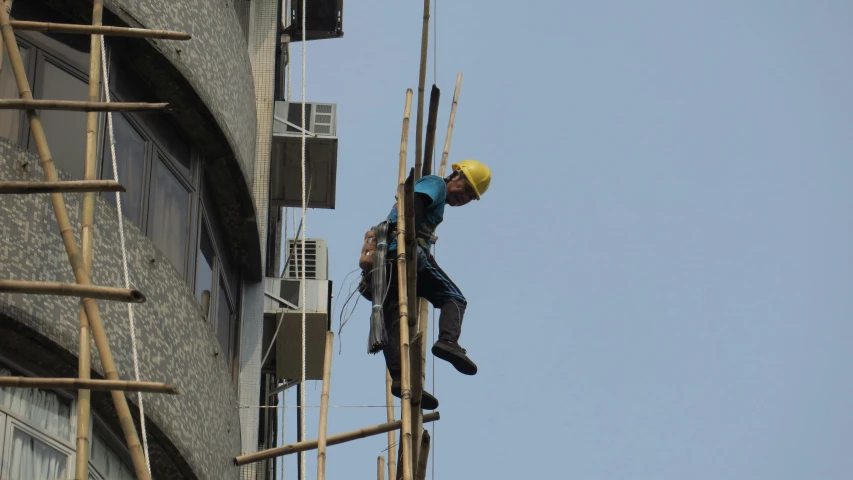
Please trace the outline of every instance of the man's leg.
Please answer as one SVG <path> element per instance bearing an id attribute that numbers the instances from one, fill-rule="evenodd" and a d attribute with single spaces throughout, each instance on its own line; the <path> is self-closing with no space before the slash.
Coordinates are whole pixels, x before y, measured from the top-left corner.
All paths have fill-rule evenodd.
<path id="1" fill-rule="evenodd" d="M 399 310 L 396 263 L 395 262 L 393 271 L 389 277 L 390 287 L 383 306 L 383 318 L 389 339 L 389 344 L 383 348 L 383 355 L 392 380 L 392 394 L 398 398 L 402 398 L 401 377 L 401 370 Z M 424 389 L 421 399 L 421 406 L 427 410 L 435 410 L 439 404 L 437 399 Z"/>
<path id="2" fill-rule="evenodd" d="M 467 375 L 474 375 L 478 371 L 476 364 L 468 358 L 466 350 L 461 347 L 458 342 L 461 335 L 461 325 L 467 305 L 467 301 L 459 289 L 439 266 L 432 255 L 420 248 L 419 253 L 417 289 L 419 296 L 426 298 L 436 308 L 440 309 L 439 328 L 439 338 L 432 348 L 432 353 L 437 357 L 449 362 L 460 372 Z"/>

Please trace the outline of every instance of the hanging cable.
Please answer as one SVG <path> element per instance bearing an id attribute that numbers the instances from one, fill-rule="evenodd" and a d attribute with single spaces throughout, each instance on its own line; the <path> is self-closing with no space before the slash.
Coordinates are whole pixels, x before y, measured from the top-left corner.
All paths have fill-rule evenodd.
<path id="1" fill-rule="evenodd" d="M 124 282 L 125 288 L 130 288 L 128 259 L 127 255 L 120 193 L 116 191 L 115 195 L 122 262 Z M 127 309 L 129 328 L 131 340 L 132 360 L 135 380 L 140 381 L 139 367 L 135 323 L 132 303 L 126 303 Z M 144 456 L 149 474 L 151 473 L 150 461 L 145 418 L 142 396 L 141 392 L 137 392 L 137 398 Z M 108 127 L 113 174 L 114 182 L 119 183 L 118 169 L 115 148 L 115 140 L 112 116 L 112 112 L 107 112 Z M 110 103 L 110 96 L 109 81 L 104 38 L 101 35 L 101 55 L 106 103 Z"/>
<path id="2" fill-rule="evenodd" d="M 302 340 L 300 404 L 306 405 L 306 391 L 305 387 L 306 369 L 306 279 L 305 249 L 306 215 L 306 137 L 305 133 L 306 119 L 306 25 L 306 16 L 307 0 L 302 0 L 302 101 L 301 116 L 302 120 L 301 127 L 301 163 L 302 211 L 302 223 L 301 252 L 302 256 L 301 267 L 301 280 Z M 305 439 L 306 416 L 306 409 L 300 409 L 300 430 L 301 439 Z M 300 470 L 300 480 L 305 480 L 305 452 L 300 452 L 300 462 L 302 466 Z"/>

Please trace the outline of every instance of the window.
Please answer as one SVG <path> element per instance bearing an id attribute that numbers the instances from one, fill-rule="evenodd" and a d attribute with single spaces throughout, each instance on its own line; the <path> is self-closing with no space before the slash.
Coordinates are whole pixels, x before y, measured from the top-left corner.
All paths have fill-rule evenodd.
<path id="1" fill-rule="evenodd" d="M 67 479 L 73 476 L 75 456 L 76 422 L 76 400 L 51 390 L 12 388 L 0 388 L 0 479 Z M 93 422 L 90 426 L 90 479 L 99 480 L 105 479 L 134 480 L 135 476 L 126 454 L 124 457 L 111 447 L 120 443 L 107 441 L 108 436 L 95 428 Z M 21 376 L 18 372 L 13 373 L 10 369 L 0 366 L 0 376 Z"/>
<path id="2" fill-rule="evenodd" d="M 207 292 L 208 298 L 208 310 L 204 313 L 209 316 L 211 312 L 210 303 L 214 290 L 213 274 L 214 262 L 214 251 L 206 221 L 202 220 L 196 270 L 196 298 L 204 308 L 205 304 L 203 300 L 204 292 Z"/>
<path id="3" fill-rule="evenodd" d="M 159 155 L 155 165 L 151 188 L 150 211 L 148 218 L 148 231 L 154 242 L 169 259 L 182 275 L 185 275 L 186 251 L 187 247 L 190 198 L 189 191 L 167 165 L 165 159 Z"/>
<path id="4" fill-rule="evenodd" d="M 21 131 L 21 124 L 24 120 L 25 116 L 22 111 L 16 110 L 0 110 L 0 136 L 18 144 Z M 9 57 L 3 47 L 3 67 L 0 71 L 0 97 L 8 99 L 20 98 L 19 93 Z M 29 65 L 30 55 L 30 49 L 25 45 L 19 44 L 20 53 L 25 66 Z"/>
<path id="5" fill-rule="evenodd" d="M 231 351 L 232 328 L 233 326 L 232 318 L 234 312 L 225 286 L 225 282 L 224 278 L 220 277 L 218 296 L 217 315 L 216 333 L 224 355 L 229 358 Z"/>
<path id="6" fill-rule="evenodd" d="M 39 114 L 52 156 L 56 167 L 66 172 L 76 179 L 84 179 L 86 145 L 86 112 L 47 110 L 40 110 Z M 38 99 L 87 101 L 88 97 L 88 86 L 86 80 L 61 61 L 40 53 L 34 87 L 34 96 Z M 30 135 L 29 147 L 32 151 L 36 151 L 35 142 Z"/>
<path id="7" fill-rule="evenodd" d="M 139 228 L 141 224 L 142 212 L 142 200 L 144 172 L 147 141 L 131 123 L 124 114 L 112 114 L 115 140 L 115 152 L 119 183 L 125 187 L 126 191 L 121 196 L 123 214 Z M 102 179 L 114 179 L 108 135 L 105 135 L 104 162 Z M 111 193 L 105 195 L 106 200 L 115 205 L 115 195 Z"/>

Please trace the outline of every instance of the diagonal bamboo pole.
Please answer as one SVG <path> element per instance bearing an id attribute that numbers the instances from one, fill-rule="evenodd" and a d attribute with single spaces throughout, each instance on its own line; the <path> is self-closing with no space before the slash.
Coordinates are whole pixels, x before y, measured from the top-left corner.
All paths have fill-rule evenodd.
<path id="1" fill-rule="evenodd" d="M 440 89 L 434 84 L 431 91 L 427 122 L 426 143 L 424 147 L 424 160 L 422 170 L 422 176 L 432 175 L 433 163 L 430 161 L 434 151 L 436 127 L 438 110 L 440 99 Z"/>
<path id="2" fill-rule="evenodd" d="M 130 381 L 98 380 L 74 378 L 12 377 L 0 377 L 0 386 L 20 388 L 52 388 L 81 391 L 85 390 L 104 391 L 129 391 L 159 393 L 177 395 L 182 393 L 176 386 L 163 383 Z"/>
<path id="3" fill-rule="evenodd" d="M 91 408 L 91 391 L 82 389 L 78 391 L 77 418 L 77 430 L 75 479 L 89 479 L 88 467 L 90 442 L 89 435 L 89 428 Z M 83 261 L 87 277 L 92 278 L 92 258 L 94 211 L 94 193 L 88 191 L 83 197 L 81 236 L 81 245 Z M 89 322 L 81 299 L 79 320 L 78 377 L 83 382 L 91 377 L 91 346 Z M 86 150 L 84 180 L 91 181 L 96 179 L 96 166 L 98 113 L 90 111 L 87 115 Z M 90 63 L 88 91 L 88 102 L 95 102 L 99 101 L 100 65 L 100 35 L 92 34 L 90 41 Z M 103 0 L 93 0 L 92 26 L 96 27 L 102 25 L 103 7 Z"/>
<path id="4" fill-rule="evenodd" d="M 126 191 L 124 187 L 118 183 L 112 180 L 78 180 L 74 181 L 44 182 L 45 181 L 0 181 L 0 194 L 23 194 L 46 193 L 112 192 L 122 192 Z"/>
<path id="5" fill-rule="evenodd" d="M 402 468 L 404 480 L 412 480 L 413 476 L 412 454 L 411 403 L 411 387 L 409 321 L 406 245 L 406 230 L 408 226 L 406 219 L 406 204 L 412 200 L 406 194 L 406 172 L 406 160 L 412 96 L 412 89 L 407 89 L 401 140 L 398 182 L 398 229 L 397 238 L 398 256 L 397 261 L 398 275 L 400 343 L 401 375 L 401 418 L 402 424 L 400 441 L 402 464 L 397 466 Z"/>
<path id="6" fill-rule="evenodd" d="M 108 102 L 98 102 L 97 97 L 93 101 L 90 96 L 90 101 L 52 100 L 32 100 L 10 99 L 0 99 L 0 109 L 12 109 L 25 110 L 29 109 L 44 110 L 75 111 L 98 112 L 118 112 L 141 111 L 154 111 L 167 109 L 169 103 L 148 103 L 136 102 L 130 103 Z"/>
<path id="7" fill-rule="evenodd" d="M 460 71 L 457 76 L 449 120 L 439 172 L 439 176 L 444 177 L 449 154 L 457 106 L 461 88 L 462 74 Z"/>
<path id="8" fill-rule="evenodd" d="M 51 32 L 56 33 L 87 34 L 94 34 L 140 38 L 162 39 L 179 40 L 189 40 L 192 38 L 189 34 L 177 31 L 159 30 L 140 28 L 117 27 L 109 26 L 97 26 L 43 22 L 25 21 L 11 21 L 12 28 L 16 30 L 23 31 Z"/>
<path id="9" fill-rule="evenodd" d="M 417 120 L 416 125 L 416 143 L 415 180 L 419 179 L 422 171 L 423 137 L 423 116 L 424 94 L 426 71 L 428 44 L 428 30 L 430 14 L 429 15 L 430 0 L 424 0 L 424 7 L 421 44 L 418 92 Z"/>
<path id="10" fill-rule="evenodd" d="M 326 333 L 326 338 L 321 400 L 318 440 L 318 459 L 317 480 L 325 480 L 327 430 L 327 424 L 328 410 L 332 355 L 334 340 L 334 333 L 330 331 Z"/>
<path id="11" fill-rule="evenodd" d="M 289 455 L 306 451 L 316 449 L 318 445 L 318 440 L 308 440 L 282 446 L 236 457 L 233 460 L 234 465 L 240 466 L 282 456 Z M 381 434 L 401 428 L 402 420 L 385 423 L 352 431 L 334 435 L 327 437 L 327 446 L 332 446 L 351 441 Z M 427 423 L 440 420 L 440 413 L 436 411 L 428 414 L 424 416 L 424 422 Z"/>
<path id="12" fill-rule="evenodd" d="M 79 250 L 75 241 L 62 194 L 54 193 L 50 195 L 53 208 L 64 246 L 78 284 L 85 286 L 90 285 L 90 279 L 86 272 Z M 139 480 L 150 480 L 150 475 L 148 471 L 139 439 L 126 399 L 123 392 L 113 391 L 112 396 L 133 463 L 136 475 Z M 0 29 L 13 70 L 21 99 L 29 100 L 33 99 L 28 83 L 17 43 L 10 22 L 9 16 L 5 9 L 0 8 Z M 88 298 L 84 300 L 84 306 L 107 379 L 118 380 L 118 374 L 95 300 Z M 27 110 L 27 114 L 45 175 L 47 181 L 57 182 L 58 178 L 38 113 L 34 110 Z"/>
<path id="13" fill-rule="evenodd" d="M 388 431 L 388 480 L 394 480 L 396 477 L 397 465 L 396 461 L 397 457 L 396 446 L 396 431 Z M 389 372 L 386 367 L 386 395 L 387 417 L 387 421 L 391 422 L 395 420 L 394 403 L 394 398 L 391 389 L 392 380 Z"/>

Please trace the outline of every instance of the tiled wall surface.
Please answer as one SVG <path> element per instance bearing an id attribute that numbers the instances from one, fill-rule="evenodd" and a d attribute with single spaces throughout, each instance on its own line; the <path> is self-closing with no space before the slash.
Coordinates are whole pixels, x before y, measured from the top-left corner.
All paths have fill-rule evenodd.
<path id="1" fill-rule="evenodd" d="M 141 380 L 175 383 L 184 394 L 176 396 L 144 394 L 145 412 L 155 432 L 168 438 L 172 445 L 164 445 L 165 451 L 176 451 L 181 458 L 170 460 L 181 464 L 199 479 L 236 479 L 239 471 L 232 464 L 232 458 L 240 453 L 240 428 L 236 397 L 225 359 L 219 355 L 219 345 L 186 283 L 163 255 L 134 227 L 125 223 L 131 284 L 148 296 L 145 303 L 134 306 Z M 74 278 L 60 237 L 49 196 L 45 194 L 0 196 L 0 279 L 73 282 Z M 0 351 L 37 360 L 41 354 L 37 349 L 27 352 L 25 344 L 4 345 L 5 331 L 29 331 L 43 336 L 54 344 L 65 364 L 44 367 L 60 372 L 76 369 L 76 354 L 78 347 L 78 301 L 70 297 L 0 294 Z M 118 225 L 114 207 L 98 198 L 95 208 L 93 284 L 123 287 Z M 98 301 L 100 310 L 121 379 L 132 379 L 133 372 L 126 306 L 122 303 Z M 43 180 L 38 157 L 0 139 L 0 180 Z M 82 194 L 64 194 L 65 200 L 79 246 Z M 103 373 L 93 344 L 93 369 Z M 131 410 L 135 411 L 135 394 L 130 394 Z"/>

